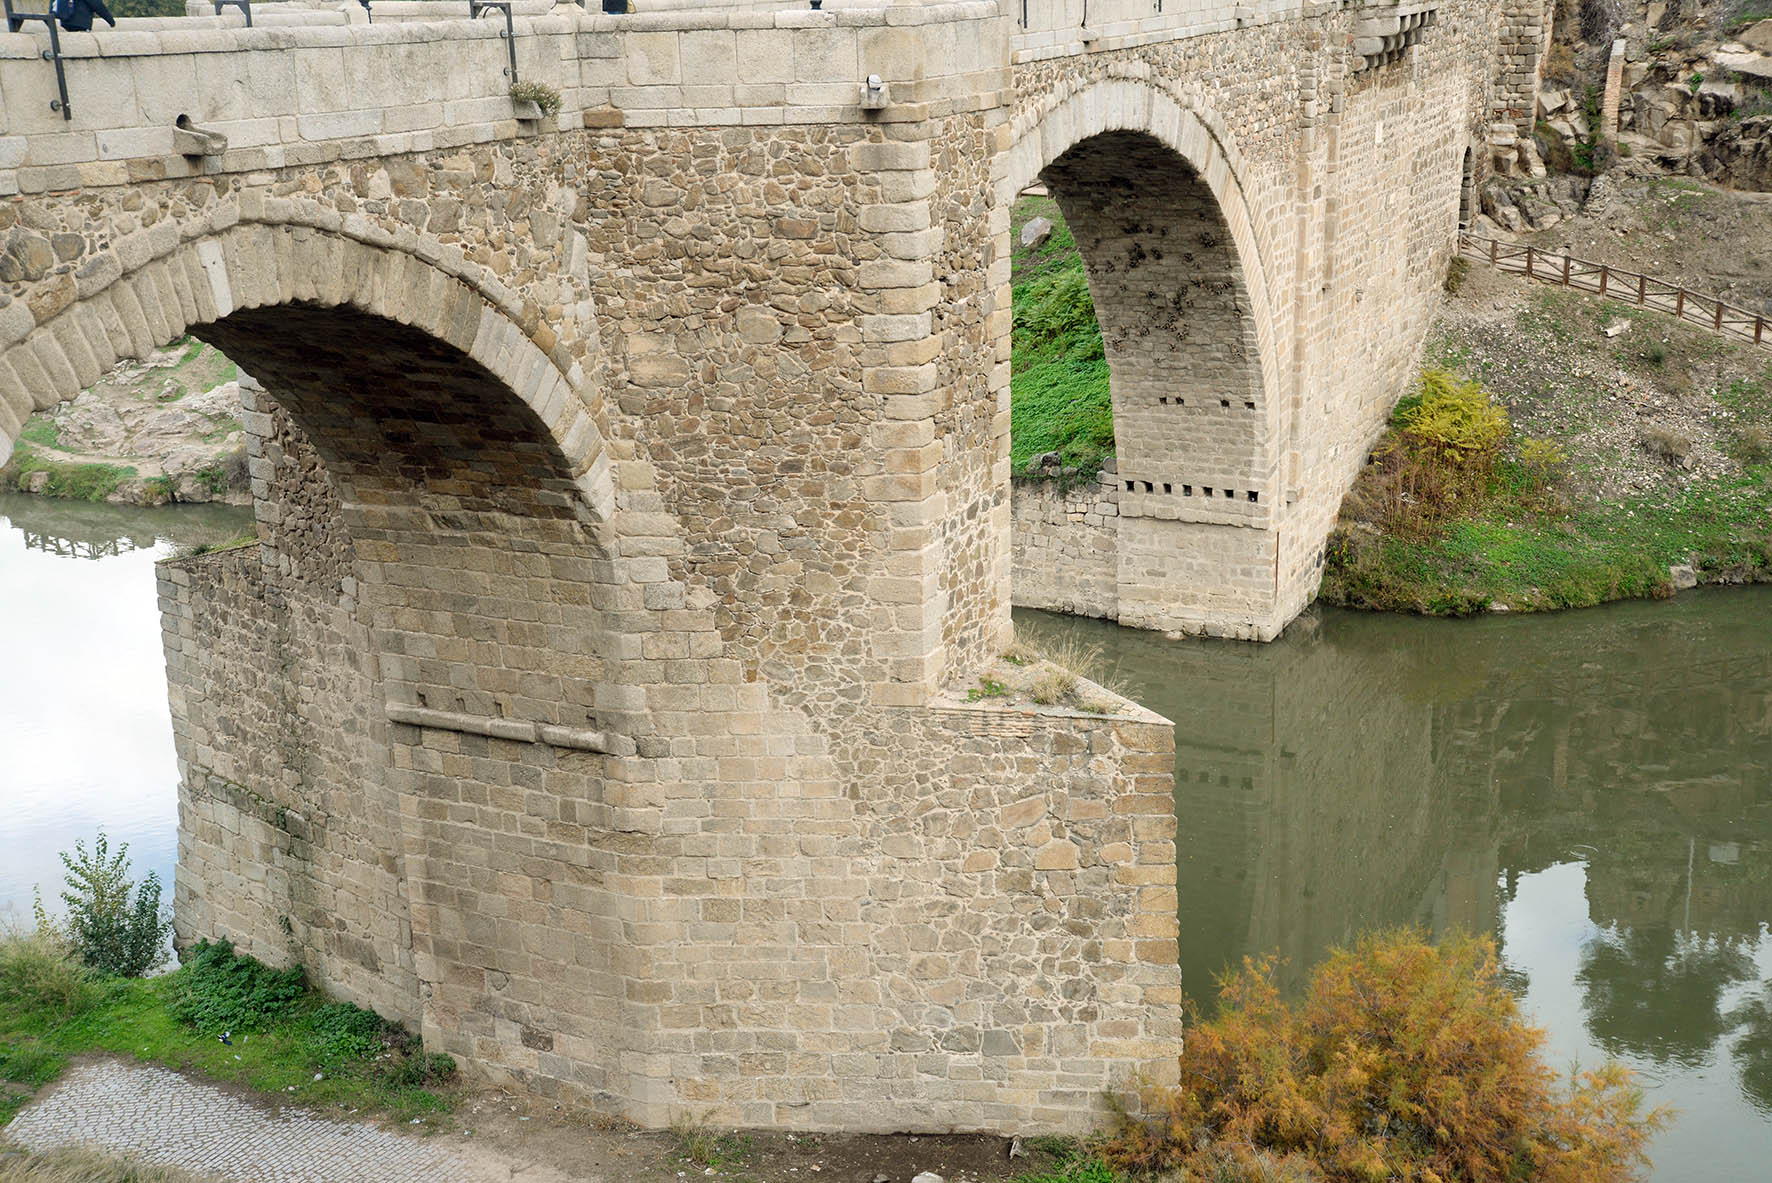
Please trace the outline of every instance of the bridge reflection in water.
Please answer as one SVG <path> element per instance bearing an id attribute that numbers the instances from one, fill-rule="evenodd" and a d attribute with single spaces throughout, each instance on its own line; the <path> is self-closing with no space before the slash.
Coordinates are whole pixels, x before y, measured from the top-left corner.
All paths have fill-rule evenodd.
<path id="1" fill-rule="evenodd" d="M 1177 721 L 1178 886 L 1183 984 L 1192 998 L 1211 998 L 1213 975 L 1245 954 L 1280 950 L 1283 984 L 1295 990 L 1328 947 L 1370 928 L 1403 924 L 1497 932 L 1505 959 L 1559 1057 L 1617 1055 L 1643 1070 L 1654 1098 L 1685 1110 L 1663 1147 L 1705 1128 L 1744 1155 L 1772 1153 L 1772 679 L 1772 593 L 1743 588 L 1553 616 L 1445 622 L 1327 612 L 1309 615 L 1272 646 L 1166 639 L 1095 622 L 1018 612 L 1018 630 L 1040 636 L 1061 630 L 1098 644 L 1138 699 Z M 1664 1148 L 1656 1179 L 1687 1178 Z"/>

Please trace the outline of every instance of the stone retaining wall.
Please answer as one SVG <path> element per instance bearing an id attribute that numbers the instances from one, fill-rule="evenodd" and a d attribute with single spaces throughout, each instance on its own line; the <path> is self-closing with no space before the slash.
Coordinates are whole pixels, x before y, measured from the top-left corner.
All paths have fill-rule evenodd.
<path id="1" fill-rule="evenodd" d="M 1119 618 L 1117 597 L 1119 549 L 1118 482 L 1114 473 L 1106 473 L 1093 482 L 1063 492 L 1056 482 L 1017 481 L 1012 487 L 1012 593 L 1014 605 L 1111 620 Z"/>

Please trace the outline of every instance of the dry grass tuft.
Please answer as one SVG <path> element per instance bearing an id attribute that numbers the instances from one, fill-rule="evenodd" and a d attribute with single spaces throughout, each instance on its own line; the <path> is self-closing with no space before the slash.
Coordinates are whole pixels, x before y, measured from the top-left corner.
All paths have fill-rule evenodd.
<path id="1" fill-rule="evenodd" d="M 1085 680 L 1120 698 L 1135 698 L 1135 688 L 1118 676 L 1116 668 L 1108 663 L 1100 647 L 1069 636 L 1054 639 L 1030 637 L 1017 632 L 1003 657 L 1015 665 L 1048 664 L 1036 673 L 1029 688 L 1030 696 L 1040 705 L 1068 705 L 1094 713 L 1111 713 L 1116 707 L 1098 695 L 1086 694 Z"/>
<path id="2" fill-rule="evenodd" d="M 146 1164 L 134 1159 L 119 1158 L 85 1148 L 61 1148 L 38 1155 L 0 1148 L 0 1183 L 201 1183 L 204 1178 L 175 1168 Z"/>

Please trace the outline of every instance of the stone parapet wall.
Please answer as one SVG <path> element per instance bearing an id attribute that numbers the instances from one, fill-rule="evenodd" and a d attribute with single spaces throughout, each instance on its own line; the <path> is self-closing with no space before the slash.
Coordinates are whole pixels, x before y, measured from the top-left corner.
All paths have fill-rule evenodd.
<path id="1" fill-rule="evenodd" d="M 1111 620 L 1119 618 L 1118 589 L 1119 536 L 1118 483 L 1113 473 L 1102 474 L 1098 480 L 1066 491 L 1051 482 L 1016 482 L 1012 487 L 1012 584 L 1014 605 Z"/>
<path id="2" fill-rule="evenodd" d="M 559 89 L 563 108 L 552 119 L 521 120 L 509 96 L 503 21 L 455 19 L 348 26 L 297 24 L 248 28 L 190 19 L 61 36 L 73 119 L 51 108 L 58 95 L 45 32 L 0 33 L 0 196 L 259 170 L 440 149 L 589 126 L 705 126 L 844 122 L 861 118 L 867 76 L 881 75 L 892 105 L 868 118 L 873 123 L 913 122 L 957 110 L 996 106 L 1004 65 L 993 39 L 995 6 L 973 2 L 886 9 L 667 12 L 614 17 L 569 7 L 515 20 L 518 77 Z M 175 152 L 174 129 L 179 117 L 227 138 L 226 152 L 192 158 Z M 946 25 L 947 36 L 924 37 L 916 29 Z"/>

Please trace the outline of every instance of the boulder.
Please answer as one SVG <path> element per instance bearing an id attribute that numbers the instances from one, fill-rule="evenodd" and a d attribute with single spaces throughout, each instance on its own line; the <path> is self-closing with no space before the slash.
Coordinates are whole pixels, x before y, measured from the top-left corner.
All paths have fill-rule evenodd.
<path id="1" fill-rule="evenodd" d="M 1764 19 L 1740 31 L 1736 39 L 1750 49 L 1765 54 L 1772 54 L 1772 19 Z"/>
<path id="2" fill-rule="evenodd" d="M 1714 56 L 1714 61 L 1721 67 L 1741 74 L 1772 83 L 1772 55 L 1750 51 L 1734 52 L 1720 50 Z"/>
<path id="3" fill-rule="evenodd" d="M 1034 217 L 1022 226 L 1019 237 L 1020 245 L 1025 249 L 1035 248 L 1047 241 L 1053 232 L 1054 226 L 1052 221 L 1044 217 Z"/>

